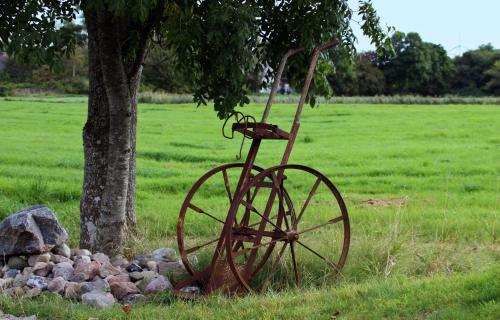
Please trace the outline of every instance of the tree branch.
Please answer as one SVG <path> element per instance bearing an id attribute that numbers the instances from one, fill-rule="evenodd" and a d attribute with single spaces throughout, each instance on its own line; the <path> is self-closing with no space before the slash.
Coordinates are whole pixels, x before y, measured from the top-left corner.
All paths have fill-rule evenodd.
<path id="1" fill-rule="evenodd" d="M 129 79 L 135 75 L 140 69 L 142 65 L 146 55 L 147 49 L 147 44 L 151 33 L 154 28 L 160 21 L 163 14 L 163 9 L 165 2 L 164 0 L 158 2 L 157 6 L 153 10 L 149 16 L 140 33 L 139 43 L 137 49 L 135 60 L 132 64 L 128 74 Z"/>

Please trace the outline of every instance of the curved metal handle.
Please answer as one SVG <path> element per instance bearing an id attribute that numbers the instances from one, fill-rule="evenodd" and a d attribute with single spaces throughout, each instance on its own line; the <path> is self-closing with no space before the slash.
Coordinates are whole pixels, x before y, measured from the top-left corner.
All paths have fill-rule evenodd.
<path id="1" fill-rule="evenodd" d="M 311 61 L 307 75 L 306 80 L 303 87 L 301 96 L 299 102 L 294 120 L 294 126 L 300 122 L 300 118 L 304 103 L 309 90 L 310 86 L 317 63 L 319 56 L 321 52 L 327 49 L 334 47 L 339 44 L 339 39 L 334 40 L 326 43 L 315 48 L 314 52 L 312 56 Z"/>
<path id="2" fill-rule="evenodd" d="M 266 105 L 261 122 L 265 123 L 266 122 L 269 115 L 270 109 L 273 102 L 274 97 L 278 89 L 284 68 L 289 57 L 298 53 L 302 52 L 305 48 L 294 48 L 296 49 L 292 49 L 288 50 L 281 60 L 274 80 L 270 95 L 266 104 Z"/>

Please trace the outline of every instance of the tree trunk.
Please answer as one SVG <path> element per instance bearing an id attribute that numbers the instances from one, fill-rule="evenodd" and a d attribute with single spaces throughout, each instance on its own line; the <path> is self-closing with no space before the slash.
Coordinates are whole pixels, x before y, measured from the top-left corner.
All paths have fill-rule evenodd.
<path id="1" fill-rule="evenodd" d="M 136 68 L 134 72 L 127 74 L 119 41 L 121 34 L 111 15 L 105 10 L 84 10 L 88 30 L 89 48 L 89 90 L 88 117 L 83 131 L 84 153 L 84 180 L 81 200 L 80 247 L 115 255 L 121 250 L 126 232 L 135 226 L 135 154 L 137 110 L 137 94 L 142 68 Z"/>

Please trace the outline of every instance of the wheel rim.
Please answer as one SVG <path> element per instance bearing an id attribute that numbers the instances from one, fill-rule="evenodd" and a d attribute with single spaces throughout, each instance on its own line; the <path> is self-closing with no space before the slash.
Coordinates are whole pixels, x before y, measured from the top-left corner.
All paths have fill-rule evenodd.
<path id="1" fill-rule="evenodd" d="M 188 193 L 181 207 L 178 220 L 177 229 L 177 239 L 180 257 L 187 271 L 192 275 L 202 270 L 207 266 L 217 242 L 221 236 L 222 229 L 236 188 L 236 184 L 240 174 L 244 166 L 242 163 L 233 163 L 220 166 L 210 170 L 196 181 Z M 264 170 L 256 166 L 252 167 L 252 174 L 256 175 Z M 194 255 L 202 260 L 195 263 L 191 257 Z M 202 234 L 201 238 L 198 236 Z"/>
<path id="2" fill-rule="evenodd" d="M 286 239 L 273 239 L 272 246 L 277 250 L 267 266 L 267 275 L 251 284 L 252 277 L 257 275 L 250 271 L 254 266 L 246 264 L 243 269 L 236 259 L 241 253 L 230 250 L 230 246 L 226 245 L 227 259 L 230 267 L 239 283 L 248 291 L 252 291 L 252 287 L 266 289 L 276 274 L 291 269 L 292 278 L 298 283 L 301 278 L 301 273 L 310 277 L 311 275 L 307 273 L 307 267 L 313 270 L 312 274 L 323 279 L 330 276 L 332 269 L 338 275 L 344 266 L 349 247 L 350 237 L 350 228 L 347 210 L 344 202 L 338 191 L 330 180 L 317 171 L 308 167 L 299 165 L 285 165 L 271 168 L 264 171 L 254 178 L 252 182 L 244 186 L 240 193 L 236 195 L 229 213 L 229 219 L 233 219 L 236 211 L 240 205 L 241 196 L 258 184 L 275 176 L 275 184 L 278 184 L 280 172 L 286 177 L 281 185 L 275 187 L 276 198 L 280 198 L 279 193 L 281 188 L 287 189 L 286 193 L 296 208 L 289 216 L 289 225 L 285 231 Z M 300 184 L 307 184 L 306 179 L 296 182 L 292 180 L 297 178 L 297 172 L 311 178 L 312 183 L 308 190 Z M 267 247 L 263 236 L 261 241 L 257 242 L 249 249 L 258 250 L 262 247 Z M 226 244 L 232 242 L 234 236 L 229 231 L 226 235 Z M 322 272 L 317 264 L 321 262 L 327 266 Z M 314 258 L 316 262 L 310 263 L 306 260 Z M 306 193 L 303 197 L 297 195 L 301 192 Z M 283 199 L 277 203 L 284 203 Z M 285 222 L 281 227 L 285 229 Z M 248 263 L 253 263 L 249 258 Z"/>

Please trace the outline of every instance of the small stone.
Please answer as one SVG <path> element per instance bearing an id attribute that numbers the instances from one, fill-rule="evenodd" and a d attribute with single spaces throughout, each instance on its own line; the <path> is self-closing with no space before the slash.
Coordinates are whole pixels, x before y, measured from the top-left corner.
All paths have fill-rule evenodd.
<path id="1" fill-rule="evenodd" d="M 43 289 L 38 287 L 33 287 L 33 288 L 26 290 L 23 296 L 25 298 L 32 298 L 37 296 L 40 295 Z"/>
<path id="2" fill-rule="evenodd" d="M 129 272 L 142 272 L 143 270 L 139 265 L 135 263 L 133 263 L 129 264 L 126 268 L 126 271 Z"/>
<path id="3" fill-rule="evenodd" d="M 114 296 L 118 299 L 122 299 L 124 297 L 130 294 L 133 294 L 140 293 L 139 289 L 137 287 L 134 283 L 130 282 L 116 282 L 111 285 L 111 291 Z"/>
<path id="4" fill-rule="evenodd" d="M 113 306 L 115 302 L 115 299 L 112 294 L 108 293 L 100 292 L 90 292 L 82 295 L 81 298 L 83 303 L 87 304 L 99 309 L 107 308 Z"/>
<path id="5" fill-rule="evenodd" d="M 74 282 L 81 283 L 87 281 L 86 276 L 82 273 L 74 273 L 69 279 L 69 281 Z"/>
<path id="6" fill-rule="evenodd" d="M 16 274 L 20 274 L 20 270 L 14 269 L 9 269 L 5 272 L 4 277 L 5 278 L 14 278 L 18 275 Z"/>
<path id="7" fill-rule="evenodd" d="M 95 276 L 99 274 L 99 270 L 101 266 L 99 262 L 95 261 L 91 261 L 90 263 L 82 262 L 81 262 L 77 264 L 76 262 L 75 265 L 72 279 L 76 279 L 80 280 L 82 277 L 84 281 L 85 280 L 93 279 Z"/>
<path id="8" fill-rule="evenodd" d="M 131 278 L 133 282 L 138 281 L 144 278 L 144 273 L 146 272 L 138 272 L 137 271 L 129 273 L 130 278 Z"/>
<path id="9" fill-rule="evenodd" d="M 91 258 L 92 260 L 97 261 L 101 264 L 110 263 L 110 260 L 108 256 L 102 253 L 96 253 L 91 256 Z"/>
<path id="10" fill-rule="evenodd" d="M 147 297 L 141 294 L 129 294 L 121 299 L 121 301 L 123 304 L 127 304 L 132 305 L 145 302 Z"/>
<path id="11" fill-rule="evenodd" d="M 145 288 L 144 292 L 147 294 L 156 293 L 164 291 L 170 289 L 172 289 L 172 285 L 169 280 L 165 278 L 166 277 L 159 275 L 161 276 L 158 276 L 149 283 Z"/>
<path id="12" fill-rule="evenodd" d="M 158 262 L 158 273 L 167 277 L 173 281 L 175 283 L 181 281 L 189 276 L 189 275 L 181 261 L 171 262 L 166 262 L 160 261 L 162 262 Z"/>
<path id="13" fill-rule="evenodd" d="M 53 274 L 54 278 L 57 277 L 61 277 L 66 280 L 68 280 L 72 277 L 74 270 L 74 269 L 71 263 L 67 262 L 62 262 L 58 264 L 56 264 L 53 268 Z"/>
<path id="14" fill-rule="evenodd" d="M 51 272 L 53 268 L 53 264 L 49 262 L 50 263 L 41 262 L 37 262 L 33 268 L 33 273 L 38 276 L 45 277 Z"/>
<path id="15" fill-rule="evenodd" d="M 14 279 L 12 278 L 9 278 L 5 279 L 0 279 L 0 292 L 5 289 L 10 288 L 14 281 Z"/>
<path id="16" fill-rule="evenodd" d="M 18 274 L 14 279 L 13 285 L 11 286 L 16 287 L 22 287 L 26 285 L 28 280 L 30 279 L 31 275 L 27 274 L 26 275 L 22 274 Z"/>
<path id="17" fill-rule="evenodd" d="M 64 294 L 67 281 L 62 277 L 56 277 L 49 282 L 47 288 L 48 291 L 59 294 Z"/>
<path id="18" fill-rule="evenodd" d="M 33 268 L 29 267 L 26 267 L 22 272 L 23 275 L 33 275 Z"/>
<path id="19" fill-rule="evenodd" d="M 45 262 L 45 263 L 50 261 L 51 256 L 49 253 L 45 253 L 45 254 L 36 255 L 32 255 L 28 257 L 28 263 L 30 267 L 34 267 L 37 262 Z"/>
<path id="20" fill-rule="evenodd" d="M 130 282 L 130 278 L 128 274 L 127 274 L 124 273 L 113 276 L 107 277 L 106 279 L 110 285 L 116 282 Z"/>
<path id="21" fill-rule="evenodd" d="M 80 292 L 82 284 L 81 283 L 67 282 L 64 291 L 64 295 L 66 298 L 75 299 L 79 298 L 80 296 Z"/>
<path id="22" fill-rule="evenodd" d="M 175 250 L 171 248 L 161 248 L 154 250 L 152 253 L 154 260 L 159 261 L 176 261 L 178 258 Z"/>
<path id="23" fill-rule="evenodd" d="M 192 294 L 199 294 L 201 293 L 201 289 L 199 287 L 195 286 L 187 286 L 189 287 L 185 287 L 180 290 L 182 292 Z"/>
<path id="24" fill-rule="evenodd" d="M 74 260 L 75 269 L 77 265 L 81 263 L 90 263 L 92 259 L 91 258 L 90 256 L 76 256 Z"/>
<path id="25" fill-rule="evenodd" d="M 142 291 L 144 291 L 147 285 L 159 275 L 156 272 L 152 271 L 144 271 L 143 274 L 143 279 L 138 282 L 137 284 Z"/>
<path id="26" fill-rule="evenodd" d="M 62 263 L 63 262 L 67 262 L 73 264 L 73 260 L 70 260 L 72 259 L 60 255 L 52 254 L 51 257 L 51 261 L 55 263 L 56 264 Z"/>
<path id="27" fill-rule="evenodd" d="M 47 280 L 46 278 L 38 276 L 33 276 L 29 278 L 26 284 L 28 287 L 33 288 L 38 288 L 42 290 L 46 289 L 48 285 Z"/>
<path id="28" fill-rule="evenodd" d="M 111 264 L 115 267 L 125 267 L 129 264 L 128 260 L 123 257 L 124 256 L 118 255 L 110 259 Z"/>
<path id="29" fill-rule="evenodd" d="M 158 266 L 156 261 L 148 261 L 146 265 L 147 268 L 152 271 L 158 272 Z"/>
<path id="30" fill-rule="evenodd" d="M 18 256 L 13 256 L 11 257 L 10 257 L 7 264 L 10 269 L 14 269 L 23 270 L 26 266 L 27 268 L 28 264 L 26 260 Z"/>
<path id="31" fill-rule="evenodd" d="M 68 258 L 71 256 L 71 250 L 64 242 L 63 244 L 55 246 L 52 251 L 54 254 L 62 256 Z"/>
<path id="32" fill-rule="evenodd" d="M 110 262 L 102 264 L 99 270 L 99 275 L 101 278 L 105 278 L 111 275 L 117 275 L 121 273 L 121 269 L 118 267 L 113 266 Z"/>
<path id="33" fill-rule="evenodd" d="M 76 250 L 72 250 L 71 253 L 72 256 L 89 256 L 89 258 L 92 254 L 89 250 L 85 249 L 78 249 Z"/>
<path id="34" fill-rule="evenodd" d="M 99 280 L 91 282 L 87 282 L 83 283 L 80 290 L 80 294 L 82 295 L 86 293 L 94 291 L 105 292 L 109 292 L 110 290 L 110 286 L 107 281 L 103 280 L 104 279 L 99 279 Z"/>

